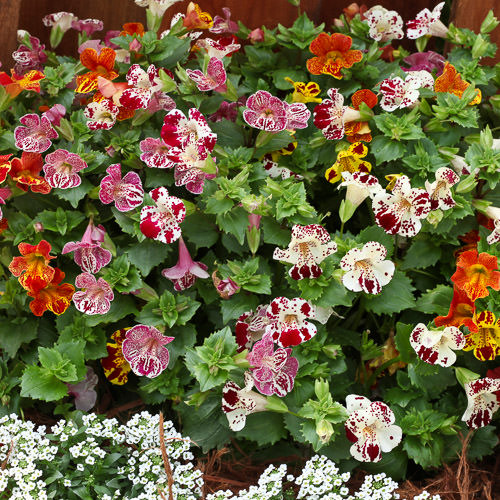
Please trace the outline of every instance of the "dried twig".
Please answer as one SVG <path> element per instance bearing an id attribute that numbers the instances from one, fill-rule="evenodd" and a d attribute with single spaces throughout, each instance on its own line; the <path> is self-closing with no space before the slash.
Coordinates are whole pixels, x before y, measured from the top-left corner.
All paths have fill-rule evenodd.
<path id="1" fill-rule="evenodd" d="M 159 423 L 159 429 L 160 447 L 164 465 L 164 468 L 167 476 L 167 480 L 169 499 L 167 500 L 174 500 L 173 493 L 173 476 L 171 468 L 166 450 L 164 434 L 164 419 L 163 414 L 164 413 L 160 412 Z"/>
<path id="2" fill-rule="evenodd" d="M 14 441 L 12 440 L 8 451 L 5 459 L 2 463 L 0 467 L 1 470 L 5 470 L 10 454 L 11 454 L 14 447 Z"/>

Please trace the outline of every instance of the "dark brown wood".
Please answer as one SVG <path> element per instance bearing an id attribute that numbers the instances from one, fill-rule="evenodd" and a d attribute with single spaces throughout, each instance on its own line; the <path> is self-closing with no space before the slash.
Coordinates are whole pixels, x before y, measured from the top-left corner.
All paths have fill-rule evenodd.
<path id="1" fill-rule="evenodd" d="M 9 70 L 12 65 L 12 61 L 11 54 L 18 46 L 16 33 L 19 21 L 19 15 L 21 8 L 21 0 L 0 0 L 0 61 L 2 64 L 2 70 L 10 73 Z"/>

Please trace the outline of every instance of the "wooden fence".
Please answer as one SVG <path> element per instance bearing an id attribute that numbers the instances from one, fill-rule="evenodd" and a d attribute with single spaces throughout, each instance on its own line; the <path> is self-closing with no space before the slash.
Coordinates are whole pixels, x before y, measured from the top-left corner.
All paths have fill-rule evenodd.
<path id="1" fill-rule="evenodd" d="M 80 18 L 96 18 L 104 21 L 105 30 L 120 29 L 125 22 L 139 21 L 146 25 L 145 9 L 137 6 L 133 0 L 0 0 L 0 58 L 4 71 L 12 66 L 11 54 L 18 46 L 16 35 L 17 29 L 24 29 L 38 37 L 48 46 L 49 28 L 44 27 L 41 20 L 46 14 L 65 10 L 72 12 Z M 197 0 L 201 7 L 213 15 L 222 13 L 222 6 L 230 7 L 233 20 L 241 20 L 246 26 L 253 28 L 264 25 L 271 27 L 279 23 L 289 26 L 296 17 L 297 9 L 286 0 Z M 453 0 L 451 19 L 458 26 L 477 30 L 488 10 L 494 9 L 496 15 L 500 18 L 500 0 Z M 301 6 L 315 22 L 325 22 L 328 28 L 334 18 L 338 16 L 351 0 L 302 0 Z M 364 3 L 368 6 L 379 4 L 398 11 L 405 21 L 412 18 L 422 9 L 426 7 L 432 9 L 440 0 L 358 0 L 359 4 Z M 66 34 L 58 52 L 72 54 L 76 54 L 76 33 L 72 30 Z M 185 10 L 189 0 L 185 0 L 172 5 L 165 17 L 165 29 L 173 13 Z M 500 27 L 492 34 L 495 41 L 500 43 Z M 499 53 L 496 60 L 500 60 Z"/>

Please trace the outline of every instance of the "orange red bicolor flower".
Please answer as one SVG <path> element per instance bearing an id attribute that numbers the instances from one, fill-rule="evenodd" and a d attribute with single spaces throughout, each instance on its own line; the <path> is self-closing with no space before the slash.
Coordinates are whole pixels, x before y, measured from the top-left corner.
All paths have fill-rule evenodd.
<path id="1" fill-rule="evenodd" d="M 126 23 L 122 26 L 123 30 L 120 34 L 120 36 L 133 35 L 137 35 L 142 37 L 144 35 L 145 31 L 143 24 L 139 22 L 128 22 L 130 23 Z"/>
<path id="2" fill-rule="evenodd" d="M 447 316 L 437 316 L 434 321 L 435 325 L 439 327 L 444 326 L 452 326 L 459 327 L 463 325 L 468 327 L 470 331 L 477 331 L 477 326 L 474 322 L 475 306 L 473 301 L 468 297 L 466 292 L 454 286 L 454 292 L 449 311 Z"/>
<path id="3" fill-rule="evenodd" d="M 4 72 L 0 72 L 0 85 L 3 85 L 10 96 L 14 98 L 24 90 L 33 91 L 40 93 L 40 80 L 44 79 L 45 75 L 41 71 L 35 70 L 30 71 L 21 76 L 15 74 L 13 70 L 11 70 L 12 77 L 10 77 Z"/>
<path id="4" fill-rule="evenodd" d="M 350 121 L 345 123 L 345 135 L 348 141 L 352 143 L 360 141 L 369 142 L 372 140 L 371 131 L 368 122 L 360 121 Z M 378 100 L 377 96 L 369 89 L 360 89 L 352 95 L 352 108 L 358 111 L 362 103 L 364 103 L 371 109 L 377 104 Z"/>
<path id="5" fill-rule="evenodd" d="M 75 92 L 80 93 L 88 93 L 97 89 L 98 84 L 97 79 L 100 76 L 112 81 L 120 75 L 113 70 L 116 54 L 114 50 L 108 47 L 104 47 L 99 54 L 92 48 L 88 48 L 84 49 L 80 56 L 80 60 L 83 66 L 84 66 L 91 71 L 77 77 L 77 87 Z"/>
<path id="6" fill-rule="evenodd" d="M 202 11 L 198 5 L 190 1 L 187 8 L 186 14 L 183 21 L 183 26 L 188 29 L 210 29 L 213 25 L 213 20 L 210 14 Z"/>
<path id="7" fill-rule="evenodd" d="M 316 56 L 307 61 L 307 68 L 313 75 L 328 74 L 338 79 L 342 78 L 341 68 L 350 68 L 362 59 L 362 52 L 358 50 L 351 50 L 352 42 L 352 38 L 346 35 L 336 33 L 329 35 L 323 32 L 319 34 L 317 38 L 310 43 L 309 50 Z"/>
<path id="8" fill-rule="evenodd" d="M 128 374 L 131 370 L 131 367 L 123 355 L 122 349 L 122 345 L 126 335 L 126 332 L 131 328 L 124 328 L 114 332 L 112 335 L 113 342 L 107 344 L 108 357 L 100 359 L 103 367 L 105 375 L 111 383 L 118 385 L 124 385 L 128 380 Z"/>
<path id="9" fill-rule="evenodd" d="M 474 321 L 477 326 L 477 332 L 473 332 L 466 336 L 466 344 L 463 351 L 473 351 L 475 357 L 482 361 L 494 360 L 496 356 L 500 354 L 500 318 L 498 321 L 492 312 L 488 311 L 483 311 L 475 316 Z"/>
<path id="10" fill-rule="evenodd" d="M 5 155 L 0 155 L 0 183 L 4 182 L 7 176 L 7 175 L 11 169 L 11 163 L 10 158 L 13 154 L 9 154 Z"/>
<path id="11" fill-rule="evenodd" d="M 39 153 L 29 152 L 23 152 L 21 158 L 14 158 L 11 162 L 11 167 L 8 173 L 17 184 L 17 187 L 27 192 L 29 188 L 34 193 L 48 194 L 51 190 L 51 187 L 44 178 L 40 174 L 44 164 L 43 156 Z"/>
<path id="12" fill-rule="evenodd" d="M 446 63 L 443 72 L 435 81 L 434 88 L 435 92 L 447 92 L 455 95 L 461 98 L 466 89 L 471 85 L 462 79 L 460 73 L 458 73 L 454 66 L 447 62 Z M 482 97 L 481 91 L 478 88 L 476 91 L 476 95 L 469 105 L 480 104 Z"/>
<path id="13" fill-rule="evenodd" d="M 468 250 L 460 255 L 457 261 L 457 271 L 452 275 L 451 279 L 457 287 L 465 292 L 470 300 L 475 301 L 476 299 L 485 297 L 489 295 L 488 287 L 498 291 L 500 288 L 500 272 L 496 271 L 498 268 L 497 257 L 484 252 L 480 254 L 475 250 Z"/>

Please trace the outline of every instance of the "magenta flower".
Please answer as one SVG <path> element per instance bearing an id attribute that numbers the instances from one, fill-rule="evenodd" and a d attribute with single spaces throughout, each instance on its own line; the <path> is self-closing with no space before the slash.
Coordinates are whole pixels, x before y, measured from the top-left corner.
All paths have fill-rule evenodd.
<path id="1" fill-rule="evenodd" d="M 10 197 L 12 193 L 10 189 L 8 188 L 0 188 L 0 204 L 5 204 L 5 200 L 9 197 Z M 3 217 L 3 214 L 1 208 L 0 209 L 0 219 L 4 218 Z"/>
<path id="2" fill-rule="evenodd" d="M 446 60 L 444 57 L 437 53 L 432 51 L 428 51 L 426 52 L 420 52 L 412 54 L 404 58 L 403 60 L 406 64 L 410 65 L 410 68 L 401 68 L 405 71 L 417 71 L 424 70 L 431 72 L 437 69 L 436 76 L 439 76 L 443 71 Z"/>
<path id="3" fill-rule="evenodd" d="M 128 172 L 122 179 L 121 174 L 121 164 L 112 164 L 105 171 L 109 174 L 103 178 L 100 184 L 99 198 L 103 204 L 109 204 L 114 202 L 116 208 L 121 212 L 127 212 L 142 204 L 144 196 L 144 192 L 140 178 L 138 174 L 134 172 Z"/>
<path id="4" fill-rule="evenodd" d="M 193 142 L 211 152 L 216 144 L 217 135 L 211 131 L 204 116 L 195 108 L 191 108 L 188 113 L 189 119 L 180 110 L 176 109 L 171 111 L 165 116 L 163 125 L 161 131 L 161 137 L 168 146 L 180 148 L 184 148 L 188 143 Z"/>
<path id="5" fill-rule="evenodd" d="M 268 91 L 259 90 L 248 98 L 246 104 L 247 108 L 243 113 L 243 118 L 247 124 L 255 128 L 270 132 L 278 132 L 283 130 L 287 127 L 288 119 L 285 104 L 279 98 L 272 96 Z"/>
<path id="6" fill-rule="evenodd" d="M 93 408 L 96 402 L 97 397 L 97 393 L 94 389 L 98 382 L 98 377 L 93 370 L 92 367 L 87 367 L 87 371 L 85 379 L 75 384 L 66 384 L 68 388 L 68 394 L 74 397 L 75 409 L 87 412 Z"/>
<path id="7" fill-rule="evenodd" d="M 45 179 L 51 187 L 56 188 L 65 189 L 77 187 L 81 184 L 81 178 L 77 173 L 87 167 L 86 162 L 78 155 L 63 149 L 59 149 L 54 152 L 46 155 L 43 170 L 45 174 Z"/>
<path id="8" fill-rule="evenodd" d="M 156 206 L 146 206 L 142 208 L 140 219 L 140 231 L 147 237 L 168 244 L 173 242 L 180 238 L 181 232 L 179 225 L 184 219 L 186 214 L 186 209 L 184 203 L 179 198 L 168 195 L 168 190 L 164 187 L 159 187 L 150 192 L 151 196 L 156 203 Z"/>
<path id="9" fill-rule="evenodd" d="M 209 274 L 206 272 L 207 266 L 200 262 L 193 261 L 186 246 L 182 237 L 179 237 L 179 256 L 177 264 L 174 267 L 163 269 L 161 273 L 164 277 L 172 281 L 176 291 L 181 291 L 191 287 L 195 282 L 197 278 L 208 278 Z"/>
<path id="10" fill-rule="evenodd" d="M 270 334 L 265 334 L 263 338 L 254 345 L 252 351 L 247 355 L 247 359 L 252 366 L 251 370 L 255 386 L 260 393 L 270 396 L 274 394 L 282 398 L 293 389 L 294 379 L 297 373 L 299 365 L 298 360 L 291 356 L 292 348 L 279 348 L 274 352 L 274 343 Z"/>
<path id="11" fill-rule="evenodd" d="M 209 31 L 216 34 L 231 33 L 237 33 L 239 29 L 238 24 L 230 19 L 231 15 L 230 9 L 224 6 L 222 9 L 225 17 L 223 17 L 216 15 L 213 20 L 213 24 Z"/>
<path id="12" fill-rule="evenodd" d="M 61 104 L 56 104 L 53 106 L 48 110 L 43 113 L 42 116 L 46 116 L 49 120 L 54 126 L 59 126 L 61 120 L 66 113 L 66 108 Z"/>
<path id="13" fill-rule="evenodd" d="M 169 362 L 169 350 L 164 346 L 173 341 L 174 337 L 165 336 L 158 330 L 151 326 L 140 324 L 135 326 L 127 331 L 122 346 L 122 352 L 124 357 L 130 365 L 133 372 L 139 376 L 145 376 L 151 378 L 155 378 L 166 369 Z"/>
<path id="14" fill-rule="evenodd" d="M 31 47 L 21 44 L 17 50 L 12 53 L 12 57 L 16 63 L 14 67 L 14 72 L 18 75 L 23 75 L 29 71 L 34 70 L 43 70 L 43 64 L 47 61 L 47 56 L 44 51 L 45 47 L 36 36 L 29 36 L 29 42 Z"/>
<path id="15" fill-rule="evenodd" d="M 104 42 L 105 46 L 115 49 L 120 49 L 120 46 L 110 41 L 112 40 L 112 39 L 117 37 L 120 36 L 121 31 L 119 30 L 110 30 L 108 31 L 107 31 L 104 38 Z"/>
<path id="16" fill-rule="evenodd" d="M 41 153 L 47 150 L 52 144 L 51 140 L 58 138 L 58 134 L 51 124 L 49 119 L 45 116 L 40 117 L 36 114 L 26 114 L 19 120 L 22 125 L 15 128 L 14 133 L 16 147 L 27 152 Z"/>
<path id="17" fill-rule="evenodd" d="M 196 83 L 198 90 L 205 91 L 215 90 L 217 92 L 223 93 L 227 91 L 227 87 L 225 83 L 227 77 L 223 62 L 216 57 L 212 57 L 208 64 L 206 74 L 199 70 L 185 70 L 190 79 Z"/>
<path id="18" fill-rule="evenodd" d="M 254 342 L 261 339 L 265 331 L 267 325 L 271 323 L 267 315 L 268 304 L 265 305 L 259 305 L 255 312 L 250 311 L 243 314 L 237 320 L 235 327 L 235 335 L 238 346 L 237 351 L 241 352 L 245 349 L 250 349 Z"/>
<path id="19" fill-rule="evenodd" d="M 102 45 L 100 40 L 88 40 L 84 42 L 78 47 L 78 53 L 80 54 L 87 48 L 91 48 L 95 50 L 96 50 L 98 56 L 105 45 Z"/>
<path id="20" fill-rule="evenodd" d="M 86 35 L 90 37 L 94 32 L 101 31 L 104 26 L 103 21 L 97 19 L 93 19 L 89 18 L 90 19 L 78 20 L 72 20 L 71 27 L 77 31 L 86 33 Z"/>
<path id="21" fill-rule="evenodd" d="M 285 128 L 291 130 L 307 128 L 309 119 L 312 113 L 307 109 L 307 106 L 303 103 L 294 103 L 290 104 L 283 102 L 285 109 L 287 119 L 287 123 Z"/>
<path id="22" fill-rule="evenodd" d="M 88 118 L 87 125 L 90 130 L 94 130 L 103 129 L 107 130 L 112 128 L 116 121 L 120 109 L 113 103 L 112 99 L 102 99 L 101 101 L 88 103 L 84 111 L 84 116 Z"/>
<path id="23" fill-rule="evenodd" d="M 209 115 L 208 120 L 215 122 L 223 121 L 221 120 L 225 119 L 234 122 L 236 121 L 238 114 L 238 109 L 239 105 L 238 102 L 231 102 L 223 101 L 220 105 L 219 109 L 214 113 Z"/>
<path id="24" fill-rule="evenodd" d="M 89 223 L 81 241 L 77 242 L 69 242 L 65 244 L 62 250 L 62 254 L 74 252 L 74 262 L 85 272 L 95 274 L 103 267 L 107 265 L 111 260 L 112 256 L 111 252 L 101 247 L 102 239 L 100 233 L 103 232 L 100 228 L 96 228 L 91 221 Z"/>
<path id="25" fill-rule="evenodd" d="M 140 142 L 140 148 L 142 153 L 139 158 L 150 168 L 172 168 L 175 164 L 168 158 L 168 152 L 169 148 L 161 138 L 154 138 L 148 137 Z"/>
<path id="26" fill-rule="evenodd" d="M 89 315 L 106 314 L 110 308 L 111 302 L 114 298 L 114 294 L 109 284 L 102 278 L 96 279 L 93 275 L 85 272 L 77 276 L 75 280 L 75 286 L 83 290 L 73 294 L 73 301 L 77 310 Z"/>

